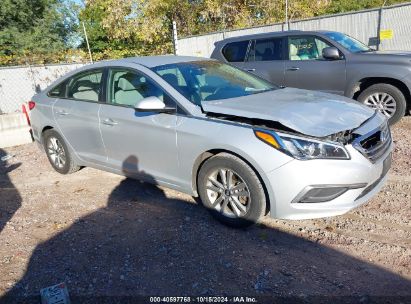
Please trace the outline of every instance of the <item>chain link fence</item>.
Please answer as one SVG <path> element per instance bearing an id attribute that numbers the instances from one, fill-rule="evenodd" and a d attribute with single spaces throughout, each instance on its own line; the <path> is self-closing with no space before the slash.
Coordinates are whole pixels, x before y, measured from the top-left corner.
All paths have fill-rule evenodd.
<path id="1" fill-rule="evenodd" d="M 0 70 L 0 114 L 11 113 L 21 111 L 21 105 L 29 100 L 37 91 L 45 88 L 58 78 L 71 71 L 79 68 L 86 64 L 83 63 L 76 63 L 72 64 L 59 64 L 35 66 L 31 66 L 1 67 Z"/>

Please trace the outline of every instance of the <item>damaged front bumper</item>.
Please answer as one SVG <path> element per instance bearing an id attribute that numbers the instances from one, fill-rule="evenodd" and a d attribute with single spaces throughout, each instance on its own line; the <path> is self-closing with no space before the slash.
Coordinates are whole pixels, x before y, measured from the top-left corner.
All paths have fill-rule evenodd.
<path id="1" fill-rule="evenodd" d="M 357 130 L 357 138 L 352 143 L 345 146 L 351 157 L 349 160 L 316 159 L 307 161 L 294 160 L 265 174 L 268 181 L 271 207 L 271 217 L 285 219 L 306 219 L 333 216 L 342 214 L 366 202 L 379 192 L 386 180 L 388 171 L 391 165 L 391 161 L 393 145 L 391 135 L 385 122 L 375 129 L 377 117 Z M 379 143 L 376 138 L 381 140 Z"/>
<path id="2" fill-rule="evenodd" d="M 333 216 L 342 214 L 366 202 L 379 192 L 383 185 L 391 162 L 391 157 L 392 143 L 391 146 L 377 162 L 372 163 L 365 158 L 362 154 L 352 147 L 348 147 L 350 153 L 352 158 L 348 161 L 330 160 L 292 161 L 277 169 L 267 174 L 270 187 L 271 215 L 273 218 L 290 219 L 306 219 Z M 304 192 L 308 187 L 319 186 L 319 185 L 337 187 L 348 188 L 336 197 L 330 200 L 321 202 L 307 202 L 301 199 Z"/>

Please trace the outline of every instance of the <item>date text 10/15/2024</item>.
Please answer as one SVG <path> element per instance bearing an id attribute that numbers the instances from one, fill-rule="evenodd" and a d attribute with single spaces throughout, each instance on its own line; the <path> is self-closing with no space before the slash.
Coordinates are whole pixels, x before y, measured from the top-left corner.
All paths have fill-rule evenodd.
<path id="1" fill-rule="evenodd" d="M 217 296 L 201 296 L 197 297 L 150 297 L 150 303 L 256 303 L 258 302 L 256 298 L 252 297 L 234 296 L 235 297 Z"/>

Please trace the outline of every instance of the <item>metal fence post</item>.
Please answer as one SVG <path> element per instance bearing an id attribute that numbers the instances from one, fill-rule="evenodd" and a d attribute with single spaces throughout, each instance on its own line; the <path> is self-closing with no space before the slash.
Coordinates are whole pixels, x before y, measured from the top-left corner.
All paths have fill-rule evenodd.
<path id="1" fill-rule="evenodd" d="M 290 26 L 288 16 L 288 0 L 285 0 L 285 22 L 287 25 L 287 30 L 290 30 Z"/>
<path id="2" fill-rule="evenodd" d="M 381 49 L 380 48 L 381 40 L 380 34 L 382 21 L 383 10 L 387 0 L 384 0 L 384 1 L 379 10 L 378 11 L 378 16 L 377 33 L 377 50 Z"/>
<path id="3" fill-rule="evenodd" d="M 378 14 L 377 31 L 377 44 L 376 49 L 378 50 L 380 49 L 381 39 L 380 35 L 381 27 L 382 15 L 383 7 L 382 7 L 378 10 Z"/>
<path id="4" fill-rule="evenodd" d="M 172 23 L 173 29 L 173 41 L 174 51 L 174 55 L 178 55 L 178 44 L 177 27 L 176 22 L 174 19 Z"/>

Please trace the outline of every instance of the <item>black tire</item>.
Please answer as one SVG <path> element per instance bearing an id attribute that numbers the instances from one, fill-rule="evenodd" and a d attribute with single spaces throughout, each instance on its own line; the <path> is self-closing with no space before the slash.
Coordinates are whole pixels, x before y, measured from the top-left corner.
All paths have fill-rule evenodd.
<path id="1" fill-rule="evenodd" d="M 358 96 L 357 100 L 362 103 L 365 103 L 368 98 L 374 94 L 381 93 L 385 93 L 393 97 L 395 101 L 396 105 L 396 110 L 394 114 L 389 118 L 390 125 L 392 125 L 399 121 L 405 114 L 407 106 L 406 98 L 405 97 L 401 90 L 390 84 L 380 83 L 372 85 L 366 89 Z"/>
<path id="2" fill-rule="evenodd" d="M 80 168 L 73 160 L 70 154 L 70 152 L 64 140 L 60 134 L 53 129 L 49 129 L 51 130 L 46 130 L 43 134 L 43 143 L 48 159 L 54 170 L 62 174 L 70 174 L 75 172 L 79 170 Z M 63 165 L 59 166 L 53 159 L 51 150 L 49 146 L 54 138 L 59 143 L 59 149 L 63 150 L 65 157 L 65 161 Z"/>
<path id="3" fill-rule="evenodd" d="M 266 209 L 266 198 L 263 186 L 255 171 L 249 165 L 239 158 L 233 155 L 226 153 L 220 153 L 208 159 L 207 159 L 201 167 L 198 176 L 197 182 L 199 195 L 202 203 L 211 213 L 215 218 L 224 224 L 232 227 L 239 228 L 247 227 L 256 223 L 264 216 Z M 246 200 L 245 204 L 246 210 L 244 214 L 240 216 L 235 215 L 233 207 L 230 202 L 226 208 L 232 209 L 232 217 L 228 216 L 221 211 L 218 211 L 211 201 L 207 189 L 207 183 L 210 183 L 209 177 L 220 169 L 231 171 L 236 176 L 231 178 L 240 177 L 237 180 L 237 185 L 240 185 L 242 181 L 246 186 L 245 188 L 248 192 L 249 198 L 241 197 L 241 200 Z M 216 196 L 216 200 L 223 194 L 218 192 L 214 192 Z M 240 197 L 233 194 L 238 201 Z M 231 189 L 235 188 L 234 184 Z M 243 193 L 244 191 L 238 190 Z"/>

